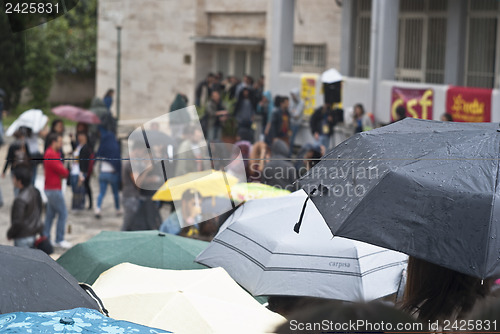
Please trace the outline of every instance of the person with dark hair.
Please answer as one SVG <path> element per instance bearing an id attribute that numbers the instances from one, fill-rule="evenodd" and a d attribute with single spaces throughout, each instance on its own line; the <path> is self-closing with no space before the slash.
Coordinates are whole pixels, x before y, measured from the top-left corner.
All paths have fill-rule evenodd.
<path id="1" fill-rule="evenodd" d="M 322 107 L 317 108 L 313 114 L 310 119 L 310 128 L 314 138 L 320 142 L 322 146 L 324 146 L 327 151 L 330 146 L 330 140 L 333 134 L 333 129 L 335 125 L 335 120 L 334 113 L 330 104 L 325 103 Z"/>
<path id="2" fill-rule="evenodd" d="M 396 108 L 396 117 L 393 121 L 392 123 L 399 121 L 407 117 L 406 112 L 406 107 L 401 105 Z"/>
<path id="3" fill-rule="evenodd" d="M 445 113 L 441 116 L 440 120 L 443 121 L 453 122 L 453 118 L 451 114 L 447 113 Z"/>
<path id="4" fill-rule="evenodd" d="M 195 93 L 195 105 L 198 107 L 204 106 L 206 103 L 211 94 L 214 82 L 215 82 L 215 75 L 212 73 L 208 73 L 206 79 L 205 79 L 198 84 Z"/>
<path id="5" fill-rule="evenodd" d="M 54 132 L 48 135 L 46 142 L 48 146 L 45 152 L 44 159 L 45 181 L 45 192 L 47 199 L 46 216 L 45 220 L 44 235 L 50 240 L 51 229 L 54 218 L 58 214 L 55 245 L 67 249 L 73 245 L 64 239 L 66 221 L 67 217 L 67 210 L 65 204 L 64 197 L 61 190 L 61 179 L 69 177 L 69 171 L 66 169 L 61 161 L 60 151 L 62 147 L 62 134 Z"/>
<path id="6" fill-rule="evenodd" d="M 236 120 L 238 125 L 238 129 L 242 127 L 248 127 L 248 123 L 250 126 L 253 122 L 256 111 L 256 104 L 254 99 L 253 92 L 250 88 L 245 87 L 241 91 L 237 102 L 235 108 L 234 112 L 234 116 Z"/>
<path id="7" fill-rule="evenodd" d="M 354 132 L 359 133 L 364 131 L 368 131 L 373 129 L 373 124 L 371 119 L 365 112 L 363 105 L 358 103 L 354 107 L 354 124 L 355 128 Z"/>
<path id="8" fill-rule="evenodd" d="M 273 141 L 277 138 L 282 140 L 288 145 L 289 134 L 290 128 L 290 115 L 288 109 L 289 105 L 289 101 L 288 97 L 284 96 L 277 96 L 275 99 L 275 105 L 278 104 L 278 106 L 273 112 L 271 118 L 269 122 L 269 128 L 266 127 L 266 135 L 265 140 L 268 145 L 272 145 Z"/>
<path id="9" fill-rule="evenodd" d="M 50 134 L 55 133 L 59 134 L 62 136 L 64 135 L 65 129 L 63 121 L 60 119 L 54 119 L 51 124 L 50 130 L 46 137 L 44 151 L 46 151 L 49 146 L 48 142 L 48 138 Z M 59 153 L 61 154 L 61 158 L 65 157 L 64 156 L 62 151 L 62 147 L 61 146 L 61 150 Z"/>
<path id="10" fill-rule="evenodd" d="M 177 156 L 178 160 L 175 169 L 175 176 L 180 176 L 188 173 L 197 172 L 210 169 L 211 165 L 210 161 L 205 159 L 207 158 L 206 145 L 203 139 L 203 133 L 198 126 L 190 126 L 186 128 L 188 138 L 181 143 L 178 150 L 179 154 Z"/>
<path id="11" fill-rule="evenodd" d="M 147 154 L 144 143 L 136 142 L 131 145 L 129 159 L 124 161 L 124 164 L 122 170 L 122 201 L 124 212 L 123 224 L 121 230 L 126 231 L 131 229 L 133 225 L 133 219 L 139 208 L 140 200 L 140 189 L 138 185 L 135 181 L 131 161 L 136 159 L 139 163 Z"/>
<path id="12" fill-rule="evenodd" d="M 169 121 L 170 133 L 173 138 L 176 142 L 181 143 L 184 129 L 190 121 L 190 117 L 188 113 L 184 111 L 181 111 L 169 116 Z M 183 109 L 187 107 L 188 99 L 185 94 L 178 93 L 173 101 L 170 106 L 170 113 Z"/>
<path id="13" fill-rule="evenodd" d="M 183 192 L 181 200 L 181 208 L 172 213 L 161 225 L 159 229 L 160 232 L 185 236 L 190 237 L 198 234 L 198 228 L 197 224 L 201 222 L 201 196 L 199 192 L 193 189 L 188 189 Z"/>
<path id="14" fill-rule="evenodd" d="M 26 142 L 26 128 L 22 127 L 16 131 L 14 135 L 16 140 L 12 143 L 9 147 L 6 160 L 2 174 L 2 178 L 5 178 L 6 173 L 9 167 L 13 173 L 16 168 L 23 167 L 31 168 L 30 156 L 30 152 L 28 146 Z M 19 191 L 14 182 L 14 194 L 17 195 Z"/>
<path id="15" fill-rule="evenodd" d="M 11 226 L 7 232 L 7 238 L 14 241 L 14 246 L 21 247 L 33 248 L 34 246 L 36 235 L 43 232 L 43 223 L 41 219 L 42 207 L 42 201 L 40 193 L 31 183 L 31 169 L 27 167 L 20 167 L 13 170 L 13 180 L 15 185 L 19 190 L 19 194 L 15 197 L 11 212 Z"/>
<path id="16" fill-rule="evenodd" d="M 109 112 L 110 110 L 111 112 L 111 108 L 113 101 L 114 89 L 108 89 L 108 90 L 104 96 L 103 99 L 103 101 L 105 105 Z"/>
<path id="17" fill-rule="evenodd" d="M 445 268 L 429 262 L 410 256 L 408 262 L 406 286 L 403 301 L 401 308 L 413 315 L 418 319 L 422 321 L 437 321 L 463 319 L 468 312 L 472 310 L 476 302 L 486 297 L 490 291 L 492 280 L 483 280 Z"/>
<path id="18" fill-rule="evenodd" d="M 305 105 L 303 100 L 301 100 L 300 93 L 300 88 L 296 88 L 290 91 L 290 95 L 292 101 L 290 111 L 290 126 L 291 130 L 290 147 L 290 154 L 294 153 L 293 152 L 295 142 L 295 138 L 300 129 L 302 125 L 303 115 Z"/>
<path id="19" fill-rule="evenodd" d="M 206 136 L 208 140 L 213 141 L 219 139 L 219 135 L 221 124 L 220 118 L 228 113 L 223 106 L 221 100 L 220 91 L 214 90 L 211 94 L 210 98 L 205 107 L 205 114 L 201 122 L 204 124 L 204 131 Z"/>
<path id="20" fill-rule="evenodd" d="M 119 195 L 119 186 L 121 182 L 121 162 L 120 145 L 116 137 L 113 132 L 101 129 L 101 141 L 100 146 L 97 152 L 97 157 L 101 159 L 99 171 L 99 192 L 95 214 L 96 218 L 100 218 L 102 202 L 107 190 L 108 184 L 112 188 L 113 195 L 116 213 L 117 216 L 121 215 Z"/>
<path id="21" fill-rule="evenodd" d="M 92 209 L 92 194 L 90 186 L 90 177 L 93 155 L 92 148 L 89 144 L 88 136 L 86 132 L 79 132 L 76 139 L 77 145 L 73 152 L 73 162 L 71 166 L 70 181 L 73 193 L 72 208 L 74 210 L 82 210 L 85 206 L 85 194 L 87 194 L 89 201 L 88 210 Z"/>

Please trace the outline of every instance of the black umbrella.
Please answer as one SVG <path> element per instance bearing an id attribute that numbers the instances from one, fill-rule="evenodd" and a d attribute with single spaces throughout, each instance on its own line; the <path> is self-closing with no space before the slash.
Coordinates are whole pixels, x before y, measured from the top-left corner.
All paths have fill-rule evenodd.
<path id="1" fill-rule="evenodd" d="M 0 246 L 0 265 L 2 269 L 0 273 L 0 314 L 14 312 L 46 312 L 83 307 L 99 310 L 97 303 L 79 286 L 77 281 L 64 269 L 46 254 L 38 250 L 8 246 Z"/>
<path id="2" fill-rule="evenodd" d="M 303 188 L 308 192 L 334 234 L 393 249 L 454 270 L 480 278 L 492 277 L 500 273 L 500 240 L 498 235 L 500 226 L 499 176 L 500 130 L 497 124 L 485 123 L 459 123 L 428 121 L 409 118 L 391 125 L 356 135 L 339 145 L 325 156 L 300 182 Z"/>

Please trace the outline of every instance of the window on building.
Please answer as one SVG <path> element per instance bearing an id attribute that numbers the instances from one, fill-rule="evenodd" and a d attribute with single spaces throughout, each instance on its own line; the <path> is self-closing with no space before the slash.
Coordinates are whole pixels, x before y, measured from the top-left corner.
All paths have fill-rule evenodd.
<path id="1" fill-rule="evenodd" d="M 294 44 L 293 65 L 293 70 L 297 72 L 319 72 L 325 70 L 326 66 L 326 45 L 322 44 L 318 45 L 308 44 Z"/>
<path id="2" fill-rule="evenodd" d="M 217 72 L 222 72 L 225 76 L 230 75 L 234 75 L 241 79 L 244 75 L 249 74 L 255 79 L 259 78 L 263 72 L 262 66 L 263 64 L 263 60 L 262 47 L 258 46 L 235 46 L 231 45 L 229 46 L 216 46 L 214 51 L 214 67 Z"/>
<path id="3" fill-rule="evenodd" d="M 369 76 L 370 48 L 371 30 L 371 6 L 372 0 L 358 0 L 356 6 L 356 19 L 355 40 L 354 55 L 355 53 L 354 74 L 355 77 L 368 78 Z"/>
<path id="4" fill-rule="evenodd" d="M 423 0 L 419 1 L 409 0 L 400 0 L 398 53 L 397 60 L 396 79 L 401 81 L 416 82 L 424 82 L 440 84 L 444 82 L 447 18 L 447 12 L 448 0 Z"/>
<path id="5" fill-rule="evenodd" d="M 499 27 L 500 9 L 499 2 L 495 0 L 468 0 L 467 41 L 466 69 L 465 82 L 466 86 L 486 88 L 491 88 L 498 87 L 498 82 L 500 63 L 499 57 L 500 53 L 498 49 L 499 45 Z"/>

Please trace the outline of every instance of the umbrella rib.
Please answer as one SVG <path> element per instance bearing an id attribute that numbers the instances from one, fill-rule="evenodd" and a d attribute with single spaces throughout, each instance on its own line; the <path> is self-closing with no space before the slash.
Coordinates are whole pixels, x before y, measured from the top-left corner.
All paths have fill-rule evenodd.
<path id="1" fill-rule="evenodd" d="M 302 272 L 331 274 L 338 275 L 342 275 L 358 277 L 362 277 L 363 276 L 359 273 L 343 272 L 339 271 L 319 269 L 296 268 L 288 267 L 267 267 L 253 257 L 248 254 L 240 249 L 233 246 L 220 240 L 214 240 L 212 241 L 222 245 L 238 253 L 257 265 L 264 271 L 268 271 L 269 272 L 273 271 L 284 272 Z"/>
<path id="2" fill-rule="evenodd" d="M 406 260 L 404 261 L 400 261 L 391 263 L 381 266 L 373 268 L 362 273 L 361 276 L 363 277 L 381 270 L 393 267 L 398 266 L 402 264 L 407 264 L 408 261 Z"/>
<path id="3" fill-rule="evenodd" d="M 226 228 L 226 230 L 228 230 L 246 239 L 260 247 L 265 250 L 271 254 L 282 255 L 298 256 L 311 257 L 327 258 L 336 259 L 346 259 L 355 260 L 358 258 L 354 257 L 337 256 L 319 255 L 310 254 L 290 253 L 274 252 L 262 245 L 256 241 L 235 230 L 230 227 Z M 370 255 L 366 255 L 364 256 L 368 256 Z M 215 238 L 214 241 L 216 241 Z"/>

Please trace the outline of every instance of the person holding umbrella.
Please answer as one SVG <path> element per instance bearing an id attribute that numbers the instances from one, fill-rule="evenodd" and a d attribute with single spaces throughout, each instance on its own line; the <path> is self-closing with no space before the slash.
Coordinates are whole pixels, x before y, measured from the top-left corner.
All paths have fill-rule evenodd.
<path id="1" fill-rule="evenodd" d="M 437 321 L 463 319 L 473 308 L 476 303 L 486 297 L 489 293 L 494 281 L 493 279 L 484 280 L 460 273 L 414 257 L 410 255 L 408 263 L 406 286 L 402 305 L 402 309 L 415 316 L 419 320 L 432 322 Z"/>
<path id="2" fill-rule="evenodd" d="M 181 201 L 181 210 L 177 210 L 168 217 L 161 225 L 159 229 L 161 232 L 180 235 L 190 237 L 199 233 L 197 224 L 201 222 L 201 203 L 200 205 L 201 196 L 199 192 L 193 189 L 188 189 L 183 193 Z"/>

